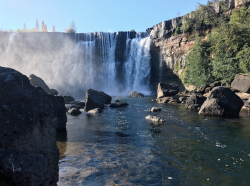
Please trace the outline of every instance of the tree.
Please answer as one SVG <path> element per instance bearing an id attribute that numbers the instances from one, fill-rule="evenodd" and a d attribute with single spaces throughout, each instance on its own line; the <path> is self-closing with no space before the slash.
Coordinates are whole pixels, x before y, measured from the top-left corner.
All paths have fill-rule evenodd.
<path id="1" fill-rule="evenodd" d="M 131 29 L 130 32 L 137 32 L 133 29 Z"/>
<path id="2" fill-rule="evenodd" d="M 24 22 L 23 31 L 24 32 L 26 32 L 26 24 Z"/>
<path id="3" fill-rule="evenodd" d="M 36 18 L 36 23 L 35 28 L 37 33 L 39 30 L 39 23 L 37 19 Z"/>
<path id="4" fill-rule="evenodd" d="M 68 29 L 64 31 L 66 31 L 66 33 L 75 33 L 76 31 L 76 29 L 74 21 L 72 21 Z"/>
<path id="5" fill-rule="evenodd" d="M 44 32 L 48 32 L 46 23 L 44 26 Z"/>
<path id="6" fill-rule="evenodd" d="M 55 31 L 55 26 L 53 24 L 53 28 L 52 29 L 54 33 Z"/>
<path id="7" fill-rule="evenodd" d="M 45 24 L 43 20 L 41 26 L 41 31 L 44 32 L 45 32 Z"/>

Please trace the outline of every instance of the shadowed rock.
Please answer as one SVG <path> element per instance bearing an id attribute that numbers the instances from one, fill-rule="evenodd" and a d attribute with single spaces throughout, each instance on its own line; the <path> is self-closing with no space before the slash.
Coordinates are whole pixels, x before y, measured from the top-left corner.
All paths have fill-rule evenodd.
<path id="1" fill-rule="evenodd" d="M 75 116 L 82 114 L 80 113 L 82 112 L 78 109 L 76 108 L 72 108 L 68 110 L 68 114 Z"/>
<path id="2" fill-rule="evenodd" d="M 135 91 L 131 91 L 129 97 L 134 97 L 135 98 L 139 97 L 143 97 L 145 96 L 141 93 Z"/>
<path id="3" fill-rule="evenodd" d="M 220 86 L 221 87 L 217 87 L 213 88 L 213 89 L 208 96 L 207 99 L 202 106 L 199 112 L 199 114 L 204 115 L 223 116 L 238 116 L 241 109 L 243 105 L 243 101 L 229 88 Z"/>
<path id="4" fill-rule="evenodd" d="M 53 104 L 51 104 L 50 97 L 43 89 L 32 86 L 28 78 L 22 74 L 13 69 L 0 67 L 0 116 L 1 120 L 0 125 L 1 129 L 0 134 L 1 139 L 0 144 L 0 185 L 16 185 L 20 186 L 35 185 L 56 185 L 58 180 L 58 172 L 59 152 L 56 143 L 56 128 L 58 120 L 53 113 Z"/>
<path id="5" fill-rule="evenodd" d="M 109 105 L 111 106 L 109 107 L 114 108 L 123 107 L 129 105 L 129 104 L 125 102 L 121 102 L 118 100 L 117 100 Z"/>
<path id="6" fill-rule="evenodd" d="M 175 95 L 179 93 L 179 90 L 178 86 L 176 86 L 173 84 L 159 83 L 158 86 L 157 94 L 157 98 L 160 98 L 168 96 Z"/>
<path id="7" fill-rule="evenodd" d="M 33 74 L 32 73 L 29 77 L 30 83 L 31 85 L 36 87 L 40 87 L 46 92 L 50 94 L 51 92 L 50 88 L 49 88 L 45 82 L 39 77 Z"/>
<path id="8" fill-rule="evenodd" d="M 203 103 L 204 103 L 206 99 L 207 98 L 202 95 L 203 94 L 197 93 L 193 93 L 191 96 L 186 99 L 186 107 L 191 110 L 199 110 Z"/>

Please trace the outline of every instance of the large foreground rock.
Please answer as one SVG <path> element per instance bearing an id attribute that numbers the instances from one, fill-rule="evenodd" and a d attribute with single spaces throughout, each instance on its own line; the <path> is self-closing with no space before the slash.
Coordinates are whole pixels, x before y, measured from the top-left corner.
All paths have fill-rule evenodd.
<path id="1" fill-rule="evenodd" d="M 112 99 L 112 97 L 101 91 L 93 90 L 94 89 L 90 89 L 88 90 L 87 90 L 85 98 L 85 105 L 84 109 L 87 113 L 90 110 L 97 108 L 105 109 L 104 108 L 104 104 L 110 104 Z"/>
<path id="2" fill-rule="evenodd" d="M 1 127 L 0 134 L 0 185 L 9 185 L 24 186 L 43 185 L 45 186 L 56 185 L 58 180 L 58 172 L 59 152 L 56 143 L 56 128 L 58 119 L 54 117 L 53 110 L 53 104 L 51 104 L 49 95 L 43 90 L 32 86 L 28 78 L 20 73 L 12 69 L 0 67 L 0 119 L 1 117 L 0 126 Z"/>
<path id="3" fill-rule="evenodd" d="M 235 89 L 246 93 L 250 93 L 250 77 L 249 75 L 245 75 L 237 74 L 234 79 L 231 85 L 232 89 Z"/>
<path id="4" fill-rule="evenodd" d="M 241 109 L 243 105 L 243 101 L 229 88 L 220 86 L 221 87 L 217 87 L 213 88 L 213 89 L 208 96 L 207 99 L 202 106 L 199 112 L 199 114 L 204 115 L 223 116 L 238 116 Z"/>
<path id="5" fill-rule="evenodd" d="M 158 86 L 157 95 L 157 99 L 160 98 L 168 96 L 175 95 L 179 93 L 179 89 L 178 86 L 176 86 L 173 84 L 159 83 Z"/>
<path id="6" fill-rule="evenodd" d="M 191 110 L 199 110 L 203 103 L 204 103 L 206 99 L 207 98 L 202 95 L 203 94 L 197 93 L 192 93 L 194 94 L 190 94 L 192 95 L 186 99 L 186 106 L 185 104 L 186 108 L 187 108 Z"/>
<path id="7" fill-rule="evenodd" d="M 131 91 L 129 97 L 133 97 L 136 98 L 140 97 L 144 97 L 145 96 L 141 93 L 135 91 Z"/>

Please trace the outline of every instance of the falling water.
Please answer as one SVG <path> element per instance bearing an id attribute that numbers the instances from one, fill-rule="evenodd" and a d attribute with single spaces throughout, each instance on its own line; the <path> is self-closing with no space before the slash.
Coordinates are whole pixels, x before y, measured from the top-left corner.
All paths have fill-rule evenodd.
<path id="1" fill-rule="evenodd" d="M 8 44 L 5 55 L 5 60 L 3 65 L 1 66 L 6 66 L 8 64 L 9 58 L 9 53 L 11 49 L 11 45 L 15 36 L 17 33 L 13 33 L 9 35 L 9 39 Z"/>

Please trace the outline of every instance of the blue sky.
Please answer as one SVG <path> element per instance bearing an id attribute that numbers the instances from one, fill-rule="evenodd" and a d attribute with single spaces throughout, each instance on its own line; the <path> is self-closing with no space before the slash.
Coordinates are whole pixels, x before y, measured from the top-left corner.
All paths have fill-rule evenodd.
<path id="1" fill-rule="evenodd" d="M 208 0 L 70 0 L 72 1 L 64 0 L 0 0 L 0 29 L 6 30 L 10 29 L 15 30 L 23 27 L 24 22 L 27 26 L 27 28 L 34 28 L 37 18 L 41 26 L 42 19 L 46 23 L 49 31 L 51 31 L 54 24 L 56 31 L 62 32 L 69 27 L 70 23 L 74 21 L 78 32 L 113 31 L 113 32 L 120 31 L 127 31 L 134 29 L 137 31 L 144 31 L 148 28 L 160 22 L 176 17 L 178 12 L 179 12 L 183 15 L 195 9 L 197 3 L 205 4 Z"/>

